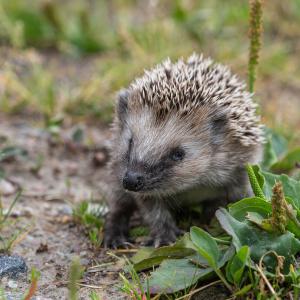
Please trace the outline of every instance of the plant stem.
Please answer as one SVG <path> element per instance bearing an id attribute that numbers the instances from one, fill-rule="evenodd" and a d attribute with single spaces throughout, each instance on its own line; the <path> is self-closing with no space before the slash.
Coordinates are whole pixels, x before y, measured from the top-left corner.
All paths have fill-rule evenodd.
<path id="1" fill-rule="evenodd" d="M 260 267 L 256 264 L 256 267 L 262 278 L 268 287 L 270 291 L 276 300 L 280 300 L 280 299 L 273 288 L 271 284 L 265 275 Z"/>
<path id="2" fill-rule="evenodd" d="M 220 269 L 217 269 L 216 267 L 215 271 L 216 273 L 224 284 L 229 291 L 232 292 L 232 288 L 230 284 L 229 284 L 223 275 L 223 274 Z"/>
<path id="3" fill-rule="evenodd" d="M 256 75 L 256 70 L 258 63 L 259 53 L 261 46 L 262 21 L 262 0 L 250 0 L 250 13 L 249 26 L 250 46 L 249 53 L 248 70 L 249 90 L 252 94 L 254 91 L 254 86 Z"/>
<path id="4" fill-rule="evenodd" d="M 7 212 L 4 216 L 2 220 L 1 219 L 0 224 L 3 224 L 7 219 L 9 217 L 12 210 L 14 206 L 19 199 L 21 195 L 22 191 L 23 190 L 19 190 L 16 196 L 10 206 Z"/>

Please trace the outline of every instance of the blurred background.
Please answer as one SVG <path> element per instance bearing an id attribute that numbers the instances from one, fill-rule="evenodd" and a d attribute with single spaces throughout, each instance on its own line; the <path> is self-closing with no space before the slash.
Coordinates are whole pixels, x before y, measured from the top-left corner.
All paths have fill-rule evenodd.
<path id="1" fill-rule="evenodd" d="M 20 114 L 35 117 L 39 116 L 47 120 L 59 117 L 106 123 L 111 121 L 115 94 L 121 87 L 125 86 L 136 76 L 168 56 L 175 60 L 181 56 L 186 57 L 194 51 L 211 57 L 215 60 L 228 65 L 243 78 L 247 78 L 248 42 L 248 1 L 220 0 L 203 1 L 197 0 L 134 0 L 123 1 L 85 0 L 62 1 L 38 0 L 0 0 L 0 111 L 8 115 Z M 263 119 L 270 127 L 279 127 L 291 136 L 300 125 L 300 58 L 300 0 L 280 1 L 281 0 L 265 1 L 263 42 L 256 84 L 256 99 L 262 106 Z M 293 132 L 289 132 L 289 128 L 293 128 Z"/>

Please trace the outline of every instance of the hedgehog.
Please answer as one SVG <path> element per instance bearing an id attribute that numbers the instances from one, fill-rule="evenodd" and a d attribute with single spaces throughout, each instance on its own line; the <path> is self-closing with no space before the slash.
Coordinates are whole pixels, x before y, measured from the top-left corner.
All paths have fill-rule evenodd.
<path id="1" fill-rule="evenodd" d="M 109 212 L 106 217 L 104 231 L 104 246 L 113 248 L 125 246 L 128 242 L 129 220 L 137 209 L 150 230 L 146 244 L 157 247 L 173 243 L 181 232 L 177 227 L 174 216 L 175 211 L 179 211 L 203 201 L 204 216 L 211 216 L 217 207 L 252 195 L 244 165 L 258 163 L 262 157 L 263 129 L 257 112 L 257 106 L 252 99 L 253 95 L 246 90 L 246 85 L 225 66 L 215 63 L 209 58 L 205 58 L 201 55 L 194 54 L 186 60 L 182 59 L 173 64 L 169 58 L 133 81 L 128 88 L 120 90 L 117 98 L 114 122 L 112 127 L 111 160 L 109 166 L 112 179 L 111 190 L 109 197 Z"/>

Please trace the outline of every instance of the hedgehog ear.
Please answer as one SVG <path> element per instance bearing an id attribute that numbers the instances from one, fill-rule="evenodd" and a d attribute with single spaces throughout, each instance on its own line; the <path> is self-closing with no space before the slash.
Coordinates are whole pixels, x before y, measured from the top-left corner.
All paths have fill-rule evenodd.
<path id="1" fill-rule="evenodd" d="M 122 123 L 125 119 L 127 114 L 128 108 L 129 91 L 125 89 L 123 89 L 118 93 L 117 100 L 117 113 L 120 120 Z"/>
<path id="2" fill-rule="evenodd" d="M 226 114 L 219 114 L 212 119 L 211 126 L 213 141 L 214 144 L 218 144 L 222 142 L 226 133 L 227 123 L 227 118 Z"/>

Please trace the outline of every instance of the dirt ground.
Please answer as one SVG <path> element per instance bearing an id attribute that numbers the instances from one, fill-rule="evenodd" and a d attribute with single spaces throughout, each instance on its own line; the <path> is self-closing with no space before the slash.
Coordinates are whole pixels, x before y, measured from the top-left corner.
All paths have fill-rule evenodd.
<path id="1" fill-rule="evenodd" d="M 74 256 L 80 257 L 81 264 L 87 268 L 88 272 L 81 283 L 97 287 L 96 291 L 105 299 L 125 299 L 118 290 L 119 278 L 118 274 L 122 267 L 118 261 L 110 256 L 103 250 L 95 251 L 90 247 L 90 243 L 78 226 L 75 226 L 71 219 L 72 206 L 80 201 L 92 199 L 96 201 L 102 199 L 101 189 L 106 185 L 103 179 L 107 178 L 104 166 L 99 166 L 99 161 L 95 165 L 95 156 L 102 157 L 103 148 L 107 142 L 109 134 L 109 130 L 90 127 L 82 129 L 87 135 L 84 140 L 89 140 L 89 147 L 80 146 L 73 144 L 69 135 L 73 128 L 65 129 L 61 141 L 55 143 L 48 133 L 38 128 L 33 121 L 17 119 L 8 119 L 1 115 L 0 120 L 0 136 L 2 140 L 15 146 L 21 147 L 27 151 L 28 156 L 4 162 L 3 166 L 6 176 L 6 191 L 8 195 L 3 197 L 4 206 L 8 205 L 13 200 L 13 190 L 19 187 L 23 189 L 22 196 L 13 211 L 16 221 L 17 227 L 23 228 L 22 233 L 11 253 L 24 257 L 30 271 L 33 266 L 42 273 L 37 294 L 38 299 L 67 299 L 68 290 L 66 286 L 68 269 Z M 28 280 L 24 277 L 12 284 L 6 280 L 2 280 L 2 286 L 6 286 L 6 292 L 18 291 L 16 295 L 28 288 Z M 91 289 L 86 287 L 80 287 L 80 299 L 88 299 L 88 295 Z M 92 272 L 88 267 L 105 264 L 97 268 L 97 272 Z M 42 161 L 38 172 L 35 167 L 40 156 Z"/>

